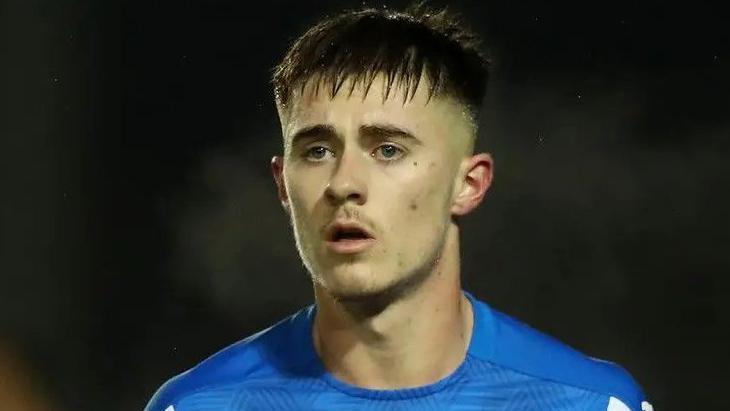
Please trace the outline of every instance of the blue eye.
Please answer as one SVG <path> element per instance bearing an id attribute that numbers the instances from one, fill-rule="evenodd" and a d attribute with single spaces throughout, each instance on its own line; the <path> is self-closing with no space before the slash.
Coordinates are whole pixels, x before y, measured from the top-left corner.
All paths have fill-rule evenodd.
<path id="1" fill-rule="evenodd" d="M 329 151 L 326 147 L 318 146 L 313 146 L 305 152 L 302 156 L 306 159 L 310 159 L 318 161 L 323 159 L 326 152 Z M 313 157 L 312 154 L 314 153 L 318 154 L 317 155 Z M 321 154 L 323 156 L 318 156 Z"/>
<path id="2" fill-rule="evenodd" d="M 378 151 L 385 156 L 384 157 L 384 158 L 389 159 L 396 159 L 400 157 L 394 155 L 398 153 L 399 152 L 403 153 L 403 150 L 396 146 L 391 144 L 384 144 L 380 146 L 375 150 Z M 382 150 L 385 149 L 387 150 Z"/>
<path id="3" fill-rule="evenodd" d="M 387 162 L 391 162 L 399 159 L 403 154 L 404 150 L 392 144 L 383 144 L 377 148 L 370 156 L 376 157 L 378 152 L 382 155 L 379 156 Z M 322 146 L 313 146 L 306 151 L 303 155 L 304 158 L 317 162 L 323 160 L 326 154 L 330 150 Z M 399 157 L 398 153 L 402 153 Z"/>

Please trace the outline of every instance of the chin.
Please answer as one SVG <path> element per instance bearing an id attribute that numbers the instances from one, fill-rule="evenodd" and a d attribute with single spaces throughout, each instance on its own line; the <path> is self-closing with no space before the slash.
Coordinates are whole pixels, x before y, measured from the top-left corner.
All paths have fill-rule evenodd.
<path id="1" fill-rule="evenodd" d="M 335 299 L 342 302 L 349 301 L 364 301 L 378 296 L 385 292 L 390 288 L 386 285 L 364 284 L 358 281 L 354 281 L 346 284 L 339 283 L 330 287 L 325 287 L 329 293 Z"/>
<path id="2" fill-rule="evenodd" d="M 350 302 L 364 302 L 378 298 L 389 291 L 389 287 L 370 287 L 366 288 L 348 287 L 335 287 L 337 288 L 328 289 L 329 294 L 336 300 L 343 303 Z"/>
<path id="3" fill-rule="evenodd" d="M 335 299 L 342 302 L 349 301 L 364 301 L 378 296 L 388 291 L 398 281 L 383 281 L 384 279 L 373 275 L 372 270 L 365 268 L 360 269 L 353 267 L 343 268 L 341 267 L 331 271 L 323 278 L 321 284 L 326 291 Z"/>
<path id="4" fill-rule="evenodd" d="M 363 320 L 374 317 L 382 312 L 400 297 L 401 293 L 398 281 L 392 284 L 382 285 L 371 285 L 367 287 L 356 287 L 352 285 L 341 287 L 335 287 L 327 290 L 333 299 L 354 317 Z"/>
<path id="5" fill-rule="evenodd" d="M 372 278 L 369 271 L 366 275 L 358 275 L 362 273 L 346 272 L 348 273 L 334 273 L 340 275 L 333 281 L 329 282 L 325 282 L 324 287 L 331 296 L 337 301 L 344 304 L 368 304 L 372 303 L 379 305 L 397 299 L 404 290 L 404 285 L 410 282 L 405 278 L 395 278 L 387 280 L 382 278 Z"/>

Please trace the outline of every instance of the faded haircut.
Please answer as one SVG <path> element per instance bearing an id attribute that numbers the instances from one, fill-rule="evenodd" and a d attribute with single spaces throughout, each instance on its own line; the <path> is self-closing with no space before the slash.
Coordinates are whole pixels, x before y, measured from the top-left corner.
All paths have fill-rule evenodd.
<path id="1" fill-rule="evenodd" d="M 357 84 L 364 87 L 363 99 L 377 75 L 384 75 L 383 102 L 387 99 L 394 84 L 403 91 L 403 103 L 412 99 L 424 74 L 429 84 L 427 103 L 433 97 L 450 97 L 465 105 L 472 119 L 476 120 L 486 92 L 489 61 L 480 49 L 480 39 L 464 25 L 457 15 L 444 8 L 440 10 L 431 10 L 420 1 L 401 11 L 370 8 L 345 11 L 332 17 L 325 17 L 294 41 L 282 60 L 273 70 L 272 82 L 277 106 L 286 112 L 297 86 L 302 94 L 308 81 L 314 81 L 315 93 L 319 92 L 320 86 L 327 89 L 330 98 L 334 98 L 346 80 L 351 80 L 348 98 Z"/>

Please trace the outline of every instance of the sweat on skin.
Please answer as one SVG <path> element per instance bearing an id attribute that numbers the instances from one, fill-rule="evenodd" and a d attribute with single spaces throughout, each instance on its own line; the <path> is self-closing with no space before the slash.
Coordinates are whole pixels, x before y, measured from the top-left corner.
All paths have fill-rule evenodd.
<path id="1" fill-rule="evenodd" d="M 470 305 L 460 288 L 459 228 L 452 218 L 470 213 L 483 199 L 492 179 L 493 161 L 488 153 L 473 154 L 476 127 L 465 106 L 453 98 L 436 95 L 428 99 L 428 80 L 422 82 L 411 99 L 404 101 L 402 88 L 396 83 L 387 99 L 383 99 L 385 77 L 377 76 L 366 94 L 362 84 L 357 84 L 349 96 L 349 79 L 334 97 L 316 89 L 316 82 L 308 82 L 302 93 L 296 90 L 287 107 L 278 106 L 284 140 L 284 155 L 273 157 L 271 165 L 280 200 L 291 221 L 298 252 L 312 277 L 318 309 L 312 338 L 318 354 L 331 373 L 346 382 L 366 388 L 393 389 L 428 385 L 451 374 L 464 360 L 471 335 L 473 318 Z M 373 246 L 362 253 L 342 255 L 331 252 L 325 245 L 325 228 L 337 219 L 356 221 L 368 228 L 376 240 Z M 388 295 L 387 303 L 374 310 L 370 303 Z"/>

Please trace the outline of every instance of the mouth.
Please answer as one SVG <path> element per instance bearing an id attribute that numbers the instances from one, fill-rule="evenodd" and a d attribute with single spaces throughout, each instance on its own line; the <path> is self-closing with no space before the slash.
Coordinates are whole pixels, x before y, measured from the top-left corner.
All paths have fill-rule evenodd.
<path id="1" fill-rule="evenodd" d="M 327 232 L 326 241 L 327 248 L 334 253 L 345 254 L 360 253 L 372 247 L 376 241 L 372 234 L 366 229 L 358 224 L 350 223 L 336 223 L 331 226 Z"/>

